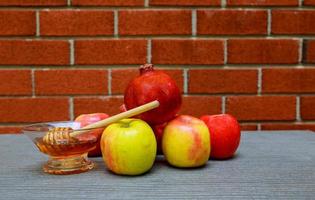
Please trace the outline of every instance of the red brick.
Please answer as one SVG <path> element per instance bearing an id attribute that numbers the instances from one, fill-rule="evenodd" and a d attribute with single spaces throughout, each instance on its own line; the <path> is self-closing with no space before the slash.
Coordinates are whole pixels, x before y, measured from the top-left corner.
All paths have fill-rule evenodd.
<path id="1" fill-rule="evenodd" d="M 112 35 L 114 31 L 114 15 L 112 11 L 92 10 L 94 11 L 88 10 L 51 10 L 49 11 L 44 11 L 40 12 L 40 34 L 46 36 L 69 36 L 73 35 L 78 36 L 93 36 L 108 35 Z"/>
<path id="2" fill-rule="evenodd" d="M 219 6 L 221 5 L 221 1 L 219 0 L 150 0 L 150 3 L 148 4 L 155 6 Z"/>
<path id="3" fill-rule="evenodd" d="M 37 122 L 50 121 L 69 120 L 69 102 L 67 98 L 2 98 L 0 101 L 0 122 Z"/>
<path id="4" fill-rule="evenodd" d="M 70 95 L 81 94 L 79 95 L 86 94 L 107 94 L 107 70 L 41 70 L 39 71 L 35 71 L 35 93 L 38 95 Z"/>
<path id="5" fill-rule="evenodd" d="M 110 97 L 98 97 L 100 98 L 94 97 L 96 98 L 91 97 L 87 97 L 75 98 L 74 101 L 74 114 L 75 116 L 79 116 L 81 114 L 96 113 L 101 112 L 106 113 L 110 115 L 114 115 L 119 113 L 121 112 L 119 108 L 124 102 L 122 96 L 112 96 Z"/>
<path id="6" fill-rule="evenodd" d="M 272 12 L 272 27 L 271 32 L 274 34 L 315 34 L 315 28 L 314 24 L 315 18 L 315 11 L 313 10 L 275 10 L 273 11 Z"/>
<path id="7" fill-rule="evenodd" d="M 97 40 L 75 41 L 75 60 L 76 64 L 86 65 L 93 64 L 142 64 L 146 62 L 146 56 L 147 40 L 139 40 Z"/>
<path id="8" fill-rule="evenodd" d="M 32 90 L 31 71 L 29 70 L 0 70 L 0 78 L 1 82 L 0 87 L 0 95 L 30 95 L 32 94 Z"/>
<path id="9" fill-rule="evenodd" d="M 218 69 L 208 69 L 210 70 L 202 69 L 195 70 L 189 70 L 189 93 L 257 93 L 257 70 L 250 70 Z"/>
<path id="10" fill-rule="evenodd" d="M 256 131 L 257 129 L 257 125 L 255 124 L 247 124 L 242 123 L 240 124 L 241 130 L 242 131 Z"/>
<path id="11" fill-rule="evenodd" d="M 230 6 L 297 6 L 299 5 L 299 1 L 297 0 L 227 0 L 227 5 Z"/>
<path id="12" fill-rule="evenodd" d="M 226 107 L 227 113 L 234 115 L 238 120 L 245 121 L 268 120 L 268 121 L 279 120 L 295 120 L 296 112 L 295 110 L 296 106 L 296 98 L 293 96 L 235 96 L 233 97 L 228 97 L 226 101 Z"/>
<path id="13" fill-rule="evenodd" d="M 180 114 L 192 115 L 198 118 L 204 115 L 220 114 L 221 112 L 221 99 L 220 97 L 208 96 L 183 96 L 183 100 L 180 112 Z"/>
<path id="14" fill-rule="evenodd" d="M 262 92 L 267 93 L 308 93 L 315 92 L 315 69 L 307 68 L 309 69 L 263 69 L 262 84 Z"/>
<path id="15" fill-rule="evenodd" d="M 0 40 L 0 65 L 62 65 L 69 64 L 69 43 L 66 41 L 53 41 L 21 40 Z"/>
<path id="16" fill-rule="evenodd" d="M 315 0 L 304 0 L 304 1 L 303 5 L 310 6 L 315 6 Z"/>
<path id="17" fill-rule="evenodd" d="M 158 64 L 199 64 L 203 65 L 212 64 L 223 64 L 224 58 L 224 52 L 223 41 L 219 40 L 184 40 L 181 39 L 177 40 L 152 40 L 152 62 Z"/>
<path id="18" fill-rule="evenodd" d="M 72 0 L 72 5 L 79 6 L 144 6 L 144 0 Z"/>
<path id="19" fill-rule="evenodd" d="M 22 129 L 22 126 L 18 127 L 20 126 L 0 126 L 0 134 L 16 134 L 21 133 Z"/>
<path id="20" fill-rule="evenodd" d="M 301 113 L 301 118 L 304 120 L 315 120 L 315 96 L 305 96 L 301 97 L 300 107 Z"/>
<path id="21" fill-rule="evenodd" d="M 139 73 L 138 69 L 133 69 L 129 68 L 127 69 L 112 69 L 111 74 L 111 88 L 112 94 L 123 94 L 129 82 L 139 75 Z"/>
<path id="22" fill-rule="evenodd" d="M 132 69 L 128 68 L 130 69 L 113 69 L 111 73 L 111 78 L 112 76 L 111 82 L 112 80 L 111 84 L 112 94 L 123 94 L 125 90 L 125 89 L 131 80 L 132 80 L 139 75 L 139 73 L 138 69 Z M 181 70 L 162 70 L 165 72 L 173 78 L 177 84 L 177 85 L 182 92 L 183 90 L 183 71 Z M 156 70 L 158 70 L 157 67 Z"/>
<path id="23" fill-rule="evenodd" d="M 297 123 L 269 123 L 265 124 L 262 124 L 261 127 L 262 130 L 310 130 L 315 131 L 315 124 L 303 123 L 295 124 Z"/>
<path id="24" fill-rule="evenodd" d="M 35 12 L 33 11 L 29 11 L 9 10 L 4 10 L 0 11 L 0 27 L 1 27 L 0 31 L 0 35 L 3 36 L 12 36 L 31 35 L 35 35 L 36 31 L 36 23 Z"/>
<path id="25" fill-rule="evenodd" d="M 185 10 L 129 10 L 127 11 L 123 11 L 119 12 L 119 34 L 122 35 L 184 35 L 191 34 L 192 30 L 191 27 L 191 11 Z"/>
<path id="26" fill-rule="evenodd" d="M 288 39 L 232 39 L 228 41 L 228 63 L 235 64 L 294 64 L 299 62 L 299 44 L 298 40 Z"/>
<path id="27" fill-rule="evenodd" d="M 306 40 L 304 43 L 303 52 L 304 56 L 303 54 L 303 62 L 306 63 L 315 63 L 315 40 Z"/>
<path id="28" fill-rule="evenodd" d="M 0 6 L 35 6 L 62 6 L 67 5 L 67 0 L 47 0 L 43 1 L 37 0 L 22 0 L 24 1 L 18 0 L 0 0 Z"/>
<path id="29" fill-rule="evenodd" d="M 208 35 L 206 34 L 215 35 L 259 35 L 267 33 L 267 12 L 259 10 L 198 10 L 197 13 L 197 33 L 203 35 Z"/>

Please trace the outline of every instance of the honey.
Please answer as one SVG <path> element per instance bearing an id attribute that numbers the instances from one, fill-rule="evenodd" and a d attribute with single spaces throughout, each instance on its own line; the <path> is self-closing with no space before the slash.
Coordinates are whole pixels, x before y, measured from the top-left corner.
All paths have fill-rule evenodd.
<path id="1" fill-rule="evenodd" d="M 66 144 L 53 144 L 45 143 L 42 136 L 38 138 L 35 138 L 35 143 L 39 150 L 44 153 L 50 156 L 50 158 L 47 163 L 43 165 L 43 171 L 47 173 L 59 175 L 64 175 L 81 173 L 89 170 L 94 168 L 94 163 L 87 159 L 87 153 L 95 148 L 96 148 L 96 140 L 80 141 L 70 142 Z"/>
<path id="2" fill-rule="evenodd" d="M 52 144 L 46 143 L 44 142 L 42 136 L 41 138 L 37 138 L 35 139 L 35 143 L 39 150 L 42 152 L 51 156 L 62 157 L 66 157 L 76 155 L 80 155 L 83 153 L 93 150 L 96 146 L 96 142 L 94 141 L 83 141 L 65 144 Z"/>

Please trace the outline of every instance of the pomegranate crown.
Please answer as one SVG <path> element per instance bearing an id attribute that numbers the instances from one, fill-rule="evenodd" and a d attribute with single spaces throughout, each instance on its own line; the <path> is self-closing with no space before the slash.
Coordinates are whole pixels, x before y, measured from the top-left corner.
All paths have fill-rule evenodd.
<path id="1" fill-rule="evenodd" d="M 146 72 L 154 70 L 154 65 L 152 64 L 143 64 L 145 65 L 141 65 L 139 69 L 140 70 L 140 74 L 144 74 Z"/>

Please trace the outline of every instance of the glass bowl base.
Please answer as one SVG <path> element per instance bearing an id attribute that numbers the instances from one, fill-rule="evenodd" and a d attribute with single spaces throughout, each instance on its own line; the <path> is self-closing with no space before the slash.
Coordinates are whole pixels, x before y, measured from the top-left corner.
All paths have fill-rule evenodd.
<path id="1" fill-rule="evenodd" d="M 87 158 L 87 153 L 80 155 L 69 156 L 63 157 L 50 157 L 50 159 L 43 166 L 43 171 L 50 174 L 61 175 L 66 175 L 82 173 L 90 170 L 94 168 L 95 164 Z"/>

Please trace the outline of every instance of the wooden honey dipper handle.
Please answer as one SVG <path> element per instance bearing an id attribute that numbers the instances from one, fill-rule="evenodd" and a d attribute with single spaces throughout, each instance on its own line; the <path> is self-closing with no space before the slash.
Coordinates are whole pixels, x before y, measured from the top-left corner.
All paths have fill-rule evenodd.
<path id="1" fill-rule="evenodd" d="M 159 101 L 156 100 L 149 103 L 143 105 L 124 112 L 118 114 L 105 119 L 92 124 L 86 126 L 82 128 L 78 131 L 74 131 L 70 133 L 70 136 L 74 137 L 75 136 L 85 133 L 85 130 L 95 129 L 98 128 L 102 128 L 107 126 L 112 123 L 116 122 L 122 119 L 127 118 L 138 115 L 142 113 L 158 107 L 159 105 Z"/>

